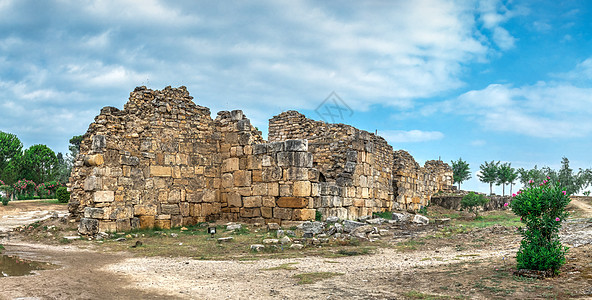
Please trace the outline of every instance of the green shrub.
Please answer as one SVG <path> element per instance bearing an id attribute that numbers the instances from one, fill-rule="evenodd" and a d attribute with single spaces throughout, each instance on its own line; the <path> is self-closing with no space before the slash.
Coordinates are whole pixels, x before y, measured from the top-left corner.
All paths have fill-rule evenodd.
<path id="1" fill-rule="evenodd" d="M 315 220 L 318 221 L 322 221 L 322 217 L 323 217 L 321 212 L 318 210 L 316 210 L 315 215 Z"/>
<path id="2" fill-rule="evenodd" d="M 0 200 L 3 206 L 4 206 L 8 205 L 9 199 L 6 197 L 0 196 Z"/>
<path id="3" fill-rule="evenodd" d="M 470 192 L 470 193 L 464 196 L 461 201 L 461 208 L 464 209 L 468 209 L 470 213 L 471 212 L 475 212 L 475 217 L 478 217 L 478 207 L 482 206 L 489 202 L 491 200 L 490 199 L 481 194 L 477 194 L 473 192 Z"/>
<path id="4" fill-rule="evenodd" d="M 532 181 L 529 182 L 529 186 L 517 193 L 512 200 L 511 205 L 513 212 L 520 217 L 526 227 L 522 232 L 523 239 L 516 257 L 518 269 L 525 269 L 545 271 L 552 271 L 553 274 L 558 274 L 558 270 L 565 262 L 565 254 L 568 248 L 563 246 L 559 239 L 559 230 L 561 226 L 561 222 L 567 218 L 568 214 L 565 210 L 570 201 L 569 195 L 559 182 L 552 184 L 545 179 L 543 182 L 537 185 Z"/>
<path id="5" fill-rule="evenodd" d="M 60 203 L 68 203 L 70 199 L 70 193 L 68 192 L 66 187 L 59 187 L 56 191 L 56 197 Z"/>

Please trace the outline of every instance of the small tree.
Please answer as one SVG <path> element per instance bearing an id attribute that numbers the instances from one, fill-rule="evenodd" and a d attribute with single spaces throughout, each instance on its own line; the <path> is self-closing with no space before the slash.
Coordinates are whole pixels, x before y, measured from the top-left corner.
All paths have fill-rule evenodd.
<path id="1" fill-rule="evenodd" d="M 490 199 L 481 194 L 477 194 L 473 192 L 470 192 L 470 193 L 464 196 L 461 200 L 461 208 L 464 209 L 468 209 L 470 213 L 471 212 L 475 212 L 475 218 L 479 217 L 478 216 L 478 211 L 479 211 L 478 207 L 481 207 L 490 201 Z"/>
<path id="2" fill-rule="evenodd" d="M 516 180 L 517 176 L 515 169 L 511 167 L 511 163 L 504 163 L 499 166 L 497 174 L 497 179 L 496 184 L 498 185 L 502 185 L 502 191 L 503 191 L 502 195 L 505 196 L 505 185 L 512 182 L 512 185 L 515 180 Z"/>
<path id="3" fill-rule="evenodd" d="M 522 232 L 523 239 L 516 257 L 518 269 L 525 269 L 545 271 L 549 271 L 553 274 L 558 274 L 558 270 L 565 262 L 565 254 L 568 248 L 563 246 L 559 239 L 559 230 L 561 226 L 561 222 L 567 218 L 568 214 L 565 210 L 570 201 L 569 195 L 560 182 L 553 184 L 548 179 L 538 184 L 532 183 L 518 192 L 511 203 L 512 211 L 521 218 L 526 227 Z"/>
<path id="4" fill-rule="evenodd" d="M 458 188 L 460 191 L 460 184 L 464 181 L 468 180 L 471 178 L 471 174 L 470 170 L 469 165 L 467 162 L 462 160 L 462 158 L 459 158 L 458 161 L 451 161 L 452 165 L 453 173 L 453 183 L 458 183 Z"/>
<path id="5" fill-rule="evenodd" d="M 486 160 L 483 165 L 482 163 L 480 166 L 480 173 L 476 175 L 479 177 L 480 181 L 485 183 L 489 183 L 490 189 L 490 195 L 492 195 L 492 187 L 493 183 L 495 183 L 497 179 L 498 170 L 500 161 L 496 162 L 492 160 L 489 164 Z"/>

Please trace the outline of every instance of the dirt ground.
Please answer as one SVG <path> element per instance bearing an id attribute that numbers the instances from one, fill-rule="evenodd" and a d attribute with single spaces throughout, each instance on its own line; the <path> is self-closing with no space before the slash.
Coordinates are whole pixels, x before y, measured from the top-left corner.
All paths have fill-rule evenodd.
<path id="1" fill-rule="evenodd" d="M 577 246 L 570 249 L 560 276 L 541 280 L 513 276 L 515 256 L 521 238 L 514 227 L 495 226 L 466 229 L 457 226 L 452 229 L 430 227 L 425 233 L 408 237 L 398 236 L 388 237 L 374 253 L 366 255 L 330 258 L 315 256 L 277 259 L 272 258 L 244 261 L 234 259 L 221 261 L 199 260 L 186 257 L 143 257 L 127 251 L 113 252 L 93 242 L 79 245 L 31 243 L 17 234 L 0 242 L 5 247 L 4 254 L 15 254 L 24 258 L 51 262 L 57 265 L 58 269 L 38 271 L 36 275 L 20 277 L 0 277 L 0 299 L 251 299 L 573 299 L 592 299 L 592 225 L 589 221 L 592 216 L 592 207 L 583 201 L 572 201 L 571 209 L 578 210 L 578 219 L 569 220 L 563 229 L 564 243 Z M 314 272 L 328 272 L 335 276 L 310 284 L 299 284 L 296 276 Z M 0 217 L 40 209 L 32 204 L 8 211 L 0 207 Z"/>

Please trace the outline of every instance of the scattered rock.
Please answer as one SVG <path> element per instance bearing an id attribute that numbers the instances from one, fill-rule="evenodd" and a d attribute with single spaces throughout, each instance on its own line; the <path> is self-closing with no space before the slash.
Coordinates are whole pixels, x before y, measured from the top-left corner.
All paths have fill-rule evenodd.
<path id="1" fill-rule="evenodd" d="M 372 219 L 372 216 L 370 215 L 366 215 L 368 216 L 360 216 L 357 220 L 360 222 L 365 222 L 370 219 Z"/>
<path id="2" fill-rule="evenodd" d="M 264 239 L 263 242 L 265 244 L 278 244 L 279 242 L 279 240 L 277 239 Z"/>
<path id="3" fill-rule="evenodd" d="M 221 237 L 223 238 L 218 238 L 217 240 L 219 243 L 224 242 L 229 242 L 233 240 L 233 237 Z"/>
<path id="4" fill-rule="evenodd" d="M 371 225 L 364 225 L 354 229 L 351 233 L 351 235 L 360 238 L 366 238 L 369 233 L 375 230 L 374 229 Z"/>
<path id="5" fill-rule="evenodd" d="M 409 219 L 410 215 L 405 213 L 392 213 L 392 220 L 396 222 L 407 222 Z"/>
<path id="6" fill-rule="evenodd" d="M 429 219 L 427 217 L 417 214 L 414 217 L 413 222 L 416 223 L 420 224 L 425 225 L 429 224 Z"/>
<path id="7" fill-rule="evenodd" d="M 329 216 L 331 217 L 327 217 L 326 222 L 327 223 L 335 223 L 339 222 L 339 218 L 335 216 Z"/>
<path id="8" fill-rule="evenodd" d="M 304 247 L 304 245 L 300 244 L 294 244 L 290 245 L 290 248 L 297 249 L 303 249 Z"/>
<path id="9" fill-rule="evenodd" d="M 285 231 L 280 229 L 281 230 L 277 230 L 276 235 L 276 237 L 281 239 L 282 237 L 286 236 Z"/>
<path id="10" fill-rule="evenodd" d="M 319 234 L 323 232 L 325 228 L 325 223 L 316 221 L 312 222 L 308 221 L 303 223 L 300 226 L 304 233 L 311 233 L 314 235 Z"/>
<path id="11" fill-rule="evenodd" d="M 288 244 L 292 242 L 292 239 L 286 236 L 285 236 L 279 240 L 281 244 Z"/>
<path id="12" fill-rule="evenodd" d="M 126 241 L 126 238 L 125 237 L 121 237 L 114 240 L 118 242 Z"/>
<path id="13" fill-rule="evenodd" d="M 280 225 L 277 223 L 268 223 L 267 226 L 268 226 L 268 230 L 278 230 L 280 229 Z"/>
<path id="14" fill-rule="evenodd" d="M 366 220 L 366 223 L 374 225 L 380 225 L 386 221 L 386 219 L 382 218 L 373 218 L 375 219 L 370 219 Z"/>
<path id="15" fill-rule="evenodd" d="M 240 230 L 242 228 L 242 224 L 229 224 L 228 226 L 227 224 L 226 230 L 231 231 Z"/>
<path id="16" fill-rule="evenodd" d="M 79 236 L 64 236 L 63 239 L 70 240 L 77 240 L 82 238 Z"/>
<path id="17" fill-rule="evenodd" d="M 365 223 L 348 220 L 345 220 L 343 223 L 343 231 L 348 233 L 353 231 L 355 228 L 363 226 L 367 226 L 366 225 Z"/>
<path id="18" fill-rule="evenodd" d="M 170 236 L 174 238 L 177 238 L 179 235 L 176 233 L 170 233 Z"/>
<path id="19" fill-rule="evenodd" d="M 262 249 L 266 247 L 265 246 L 260 244 L 254 244 L 250 246 L 250 250 L 258 252 Z"/>

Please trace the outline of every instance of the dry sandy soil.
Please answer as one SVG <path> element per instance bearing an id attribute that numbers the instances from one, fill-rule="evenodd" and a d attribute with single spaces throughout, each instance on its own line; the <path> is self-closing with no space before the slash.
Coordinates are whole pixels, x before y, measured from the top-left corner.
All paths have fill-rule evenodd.
<path id="1" fill-rule="evenodd" d="M 0 299 L 242 299 L 545 299 L 592 298 L 592 237 L 592 224 L 586 218 L 568 222 L 564 231 L 565 243 L 579 245 L 569 250 L 568 260 L 559 277 L 537 280 L 513 276 L 515 257 L 520 238 L 515 229 L 498 226 L 469 230 L 438 238 L 388 238 L 386 246 L 369 255 L 333 258 L 307 257 L 280 259 L 205 261 L 188 258 L 156 257 L 138 257 L 129 252 L 106 252 L 99 244 L 87 243 L 85 249 L 69 245 L 50 245 L 26 242 L 17 236 L 0 242 L 6 247 L 5 254 L 16 254 L 24 258 L 51 262 L 57 265 L 58 269 L 38 271 L 36 275 L 21 277 L 0 277 Z M 333 272 L 336 276 L 310 284 L 299 284 L 295 275 L 312 272 Z M 571 207 L 579 209 L 580 217 L 592 218 L 592 207 L 585 202 L 575 201 Z M 0 217 L 16 214 L 0 208 Z M 19 212 L 38 209 L 33 205 L 26 208 L 21 207 Z M 63 205 L 53 209 L 62 210 Z M 280 267 L 274 270 L 266 269 Z"/>

